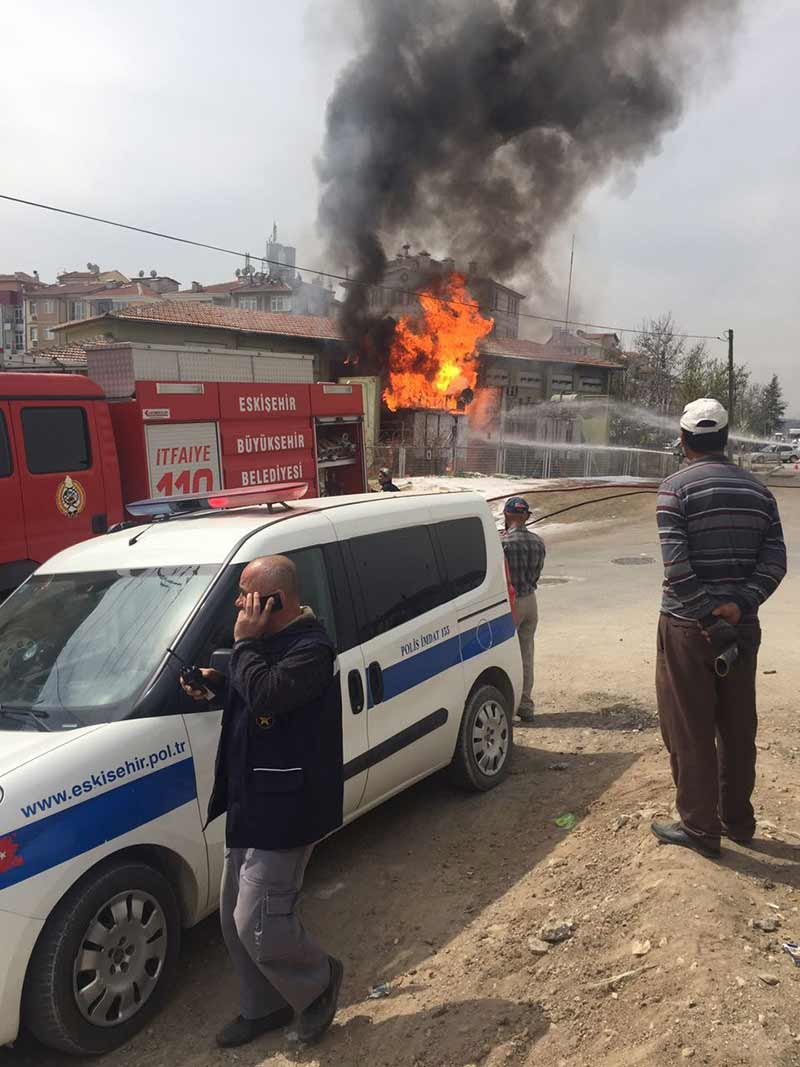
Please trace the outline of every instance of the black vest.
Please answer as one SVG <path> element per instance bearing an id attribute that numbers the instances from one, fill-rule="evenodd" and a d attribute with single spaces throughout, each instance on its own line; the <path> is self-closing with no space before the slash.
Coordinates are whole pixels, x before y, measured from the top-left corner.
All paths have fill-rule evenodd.
<path id="1" fill-rule="evenodd" d="M 343 816 L 343 751 L 341 690 L 333 645 L 322 623 L 309 614 L 274 636 L 237 645 L 232 656 L 215 771 L 214 785 L 208 808 L 208 822 L 227 811 L 226 840 L 227 847 L 272 850 L 293 848 L 316 842 L 341 825 Z M 309 693 L 308 702 L 285 713 L 276 687 L 270 706 L 250 707 L 241 676 L 246 659 L 252 665 L 255 656 L 269 668 L 294 655 L 312 656 L 324 681 Z"/>

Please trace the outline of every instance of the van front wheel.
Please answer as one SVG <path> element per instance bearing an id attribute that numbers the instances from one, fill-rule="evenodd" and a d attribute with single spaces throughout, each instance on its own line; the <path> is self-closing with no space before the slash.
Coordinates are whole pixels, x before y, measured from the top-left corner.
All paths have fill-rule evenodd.
<path id="1" fill-rule="evenodd" d="M 160 872 L 142 862 L 123 860 L 109 862 L 86 876 L 70 890 L 51 915 L 37 943 L 30 962 L 23 995 L 23 1021 L 41 1043 L 74 1055 L 106 1053 L 127 1041 L 155 1011 L 174 974 L 177 962 L 180 932 L 179 908 L 172 887 Z"/>
<path id="2" fill-rule="evenodd" d="M 453 781 L 461 787 L 478 791 L 486 791 L 493 788 L 503 781 L 509 772 L 513 745 L 512 713 L 506 698 L 500 690 L 490 685 L 482 685 L 473 692 L 466 704 L 455 752 L 450 771 Z"/>

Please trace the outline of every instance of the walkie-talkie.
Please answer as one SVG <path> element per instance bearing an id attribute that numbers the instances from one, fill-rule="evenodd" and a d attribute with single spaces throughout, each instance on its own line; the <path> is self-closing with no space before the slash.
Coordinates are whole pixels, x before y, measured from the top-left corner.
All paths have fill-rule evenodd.
<path id="1" fill-rule="evenodd" d="M 216 695 L 207 685 L 199 667 L 186 664 L 172 649 L 168 648 L 167 652 L 181 664 L 181 669 L 179 673 L 179 677 L 182 683 L 192 689 L 202 692 L 207 700 L 212 700 Z"/>

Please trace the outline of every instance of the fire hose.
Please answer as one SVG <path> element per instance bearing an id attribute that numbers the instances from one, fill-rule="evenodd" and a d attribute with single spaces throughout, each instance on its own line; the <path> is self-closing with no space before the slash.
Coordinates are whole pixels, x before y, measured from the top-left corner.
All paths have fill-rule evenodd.
<path id="1" fill-rule="evenodd" d="M 702 627 L 708 635 L 716 654 L 714 660 L 714 667 L 716 675 L 721 678 L 726 678 L 739 658 L 739 647 L 735 637 L 735 628 L 724 620 L 714 617 L 713 620 L 703 620 L 709 624 Z M 602 497 L 595 497 L 528 520 L 525 525 L 532 525 L 575 509 L 592 504 L 639 495 L 657 493 L 658 485 Z M 591 486 L 573 486 L 550 489 L 527 490 L 529 492 L 563 492 L 585 490 Z M 489 502 L 505 499 L 505 497 L 491 497 Z M 618 483 L 621 489 L 626 483 Z"/>

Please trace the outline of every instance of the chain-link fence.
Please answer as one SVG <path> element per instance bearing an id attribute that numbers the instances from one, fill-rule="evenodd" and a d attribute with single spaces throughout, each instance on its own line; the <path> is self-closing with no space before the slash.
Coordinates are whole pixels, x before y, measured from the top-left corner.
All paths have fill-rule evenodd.
<path id="1" fill-rule="evenodd" d="M 554 443 L 550 445 L 497 445 L 484 442 L 459 446 L 446 443 L 418 446 L 397 441 L 387 441 L 367 449 L 367 465 L 369 476 L 375 478 L 379 469 L 387 467 L 396 478 L 475 474 L 525 477 L 534 479 L 612 477 L 634 477 L 661 479 L 676 470 L 679 462 L 672 453 L 632 448 Z"/>

